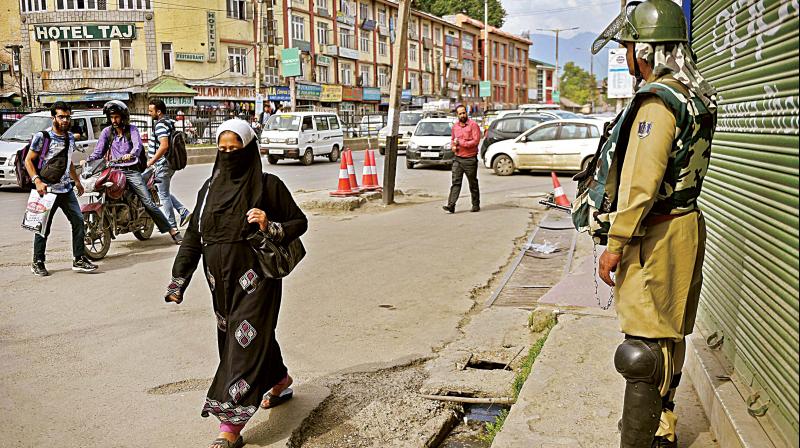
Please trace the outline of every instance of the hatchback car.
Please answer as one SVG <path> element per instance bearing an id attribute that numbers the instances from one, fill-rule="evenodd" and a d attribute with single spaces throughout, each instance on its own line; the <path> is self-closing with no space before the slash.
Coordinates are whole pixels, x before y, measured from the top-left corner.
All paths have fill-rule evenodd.
<path id="1" fill-rule="evenodd" d="M 420 121 L 415 128 L 407 146 L 406 155 L 406 167 L 412 170 L 417 163 L 423 163 L 443 165 L 452 165 L 453 161 L 453 153 L 451 149 L 451 135 L 452 127 L 455 121 L 455 118 L 427 118 Z"/>
<path id="2" fill-rule="evenodd" d="M 511 175 L 517 170 L 548 171 L 570 171 L 577 172 L 587 167 L 590 159 L 595 153 L 599 143 L 603 125 L 601 121 L 589 119 L 571 119 L 567 120 L 546 121 L 527 131 L 513 140 L 500 141 L 490 146 L 485 154 L 484 165 L 493 170 L 495 174 L 503 176 Z"/>
<path id="3" fill-rule="evenodd" d="M 423 117 L 425 112 L 419 111 L 402 111 L 399 115 L 399 123 L 398 134 L 399 138 L 398 147 L 398 151 L 405 151 L 408 142 L 411 137 L 416 126 Z M 379 141 L 379 151 L 381 155 L 385 155 L 386 147 L 386 136 L 389 130 L 387 125 L 380 130 L 378 135 Z"/>
<path id="4" fill-rule="evenodd" d="M 0 138 L 0 186 L 9 185 L 16 185 L 16 177 L 15 164 L 17 151 L 27 145 L 34 134 L 52 127 L 52 119 L 49 111 L 42 111 L 29 114 L 23 117 L 13 124 Z M 72 162 L 76 164 L 85 159 L 94 151 L 100 133 L 107 124 L 107 120 L 101 110 L 72 110 L 71 131 L 75 137 L 78 151 L 73 154 Z"/>
<path id="5" fill-rule="evenodd" d="M 260 149 L 262 154 L 266 154 L 269 164 L 277 164 L 280 159 L 299 159 L 303 165 L 309 165 L 313 163 L 315 156 L 325 156 L 332 162 L 338 161 L 344 141 L 344 135 L 341 122 L 336 114 L 324 112 L 301 112 L 297 113 L 279 114 L 271 116 L 261 134 Z"/>
<path id="6" fill-rule="evenodd" d="M 528 115 L 512 116 L 494 120 L 485 133 L 479 147 L 481 160 L 483 159 L 488 147 L 499 141 L 514 139 L 529 129 L 545 121 L 553 120 L 552 116 L 534 114 Z"/>

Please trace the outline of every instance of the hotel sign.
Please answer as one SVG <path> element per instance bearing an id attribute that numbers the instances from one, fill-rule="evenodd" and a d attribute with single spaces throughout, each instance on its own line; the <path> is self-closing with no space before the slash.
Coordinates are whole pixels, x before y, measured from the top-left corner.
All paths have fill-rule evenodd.
<path id="1" fill-rule="evenodd" d="M 207 11 L 207 32 L 208 54 L 208 62 L 217 62 L 217 32 L 216 11 Z"/>
<path id="2" fill-rule="evenodd" d="M 87 24 L 85 25 L 56 25 L 52 26 L 48 25 L 39 25 L 35 26 L 35 35 L 37 41 L 91 40 L 132 39 L 136 39 L 136 28 L 134 24 Z"/>

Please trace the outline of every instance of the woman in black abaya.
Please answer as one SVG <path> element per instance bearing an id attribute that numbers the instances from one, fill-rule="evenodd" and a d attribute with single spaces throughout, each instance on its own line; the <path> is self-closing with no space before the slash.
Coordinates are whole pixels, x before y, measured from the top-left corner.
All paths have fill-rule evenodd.
<path id="1" fill-rule="evenodd" d="M 292 397 L 291 378 L 283 361 L 275 333 L 281 298 L 282 280 L 267 279 L 261 272 L 254 252 L 246 238 L 253 233 L 276 242 L 288 243 L 302 235 L 307 229 L 307 219 L 282 181 L 272 174 L 263 173 L 257 140 L 251 127 L 244 120 L 232 119 L 223 123 L 217 130 L 218 151 L 211 178 L 207 180 L 199 192 L 195 211 L 173 265 L 172 280 L 165 297 L 168 302 L 180 303 L 202 255 L 204 272 L 211 291 L 217 323 L 217 334 L 220 363 L 201 412 L 201 416 L 215 415 L 220 421 L 220 433 L 210 448 L 237 448 L 244 445 L 240 432 L 259 406 L 269 408 L 276 406 Z"/>

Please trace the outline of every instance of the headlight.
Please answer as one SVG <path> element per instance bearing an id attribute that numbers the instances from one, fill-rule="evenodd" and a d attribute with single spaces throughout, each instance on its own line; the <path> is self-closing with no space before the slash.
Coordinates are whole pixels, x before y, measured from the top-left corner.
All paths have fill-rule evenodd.
<path id="1" fill-rule="evenodd" d="M 449 142 L 444 145 L 443 144 L 443 149 L 446 150 L 450 150 L 451 148 L 451 143 Z"/>
<path id="2" fill-rule="evenodd" d="M 269 138 L 265 136 L 266 137 L 262 138 L 262 143 L 264 144 L 268 144 L 270 143 L 270 139 Z"/>
<path id="3" fill-rule="evenodd" d="M 416 150 L 418 146 L 415 142 L 410 142 L 408 145 L 408 149 L 412 150 Z"/>
<path id="4" fill-rule="evenodd" d="M 296 138 L 288 138 L 290 139 L 286 139 L 286 144 L 290 145 L 294 145 L 298 144 L 298 139 Z"/>
<path id="5" fill-rule="evenodd" d="M 15 153 L 13 153 L 9 159 L 8 165 L 11 166 L 15 166 L 17 154 Z"/>

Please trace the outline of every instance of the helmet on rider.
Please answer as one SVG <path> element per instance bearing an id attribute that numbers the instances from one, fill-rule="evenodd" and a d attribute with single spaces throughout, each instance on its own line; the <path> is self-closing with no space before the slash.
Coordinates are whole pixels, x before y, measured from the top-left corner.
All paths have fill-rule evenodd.
<path id="1" fill-rule="evenodd" d="M 109 121 L 110 123 L 112 114 L 117 114 L 121 117 L 122 121 L 122 126 L 128 126 L 130 119 L 130 115 L 128 107 L 122 101 L 116 100 L 113 100 L 106 102 L 103 108 L 103 112 Z"/>
<path id="2" fill-rule="evenodd" d="M 647 0 L 645 1 L 633 1 L 628 4 L 625 10 L 597 37 L 592 46 L 592 53 L 597 54 L 609 41 L 613 40 L 620 43 L 631 42 L 653 43 L 688 42 L 686 19 L 680 6 L 672 0 Z"/>

